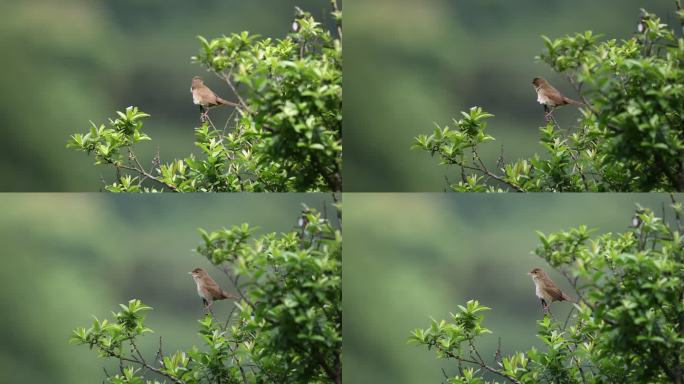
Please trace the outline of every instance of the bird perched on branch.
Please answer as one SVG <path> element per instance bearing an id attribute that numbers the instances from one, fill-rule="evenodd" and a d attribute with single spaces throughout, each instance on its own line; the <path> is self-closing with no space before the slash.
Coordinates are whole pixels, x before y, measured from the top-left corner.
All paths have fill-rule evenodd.
<path id="1" fill-rule="evenodd" d="M 578 101 L 565 97 L 555 88 L 542 77 L 536 77 L 531 81 L 538 96 L 537 101 L 544 106 L 545 114 L 545 118 L 548 120 L 556 107 L 570 104 L 580 106 L 585 104 Z"/>
<path id="2" fill-rule="evenodd" d="M 209 309 L 214 301 L 226 299 L 237 299 L 238 297 L 223 290 L 209 275 L 203 268 L 196 268 L 189 272 L 196 283 L 198 295 L 202 298 L 205 309 Z"/>
<path id="3" fill-rule="evenodd" d="M 562 292 L 561 290 L 541 268 L 535 268 L 530 272 L 528 273 L 532 278 L 535 285 L 535 294 L 541 301 L 545 313 L 549 313 L 549 304 L 556 301 L 565 301 L 576 302 L 576 301 Z"/>
<path id="4" fill-rule="evenodd" d="M 199 105 L 201 114 L 200 120 L 203 121 L 208 118 L 208 109 L 221 105 L 234 106 L 238 106 L 238 104 L 225 100 L 218 96 L 208 87 L 204 83 L 201 77 L 195 76 L 192 80 L 191 91 L 194 105 Z"/>

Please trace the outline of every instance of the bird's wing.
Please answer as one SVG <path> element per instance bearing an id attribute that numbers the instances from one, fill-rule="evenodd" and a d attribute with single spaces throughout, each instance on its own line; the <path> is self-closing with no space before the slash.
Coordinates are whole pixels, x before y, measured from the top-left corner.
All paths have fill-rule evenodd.
<path id="1" fill-rule="evenodd" d="M 547 293 L 550 297 L 552 297 L 553 301 L 559 301 L 563 299 L 563 294 L 561 290 L 554 284 L 548 284 L 544 287 Z"/>
<path id="2" fill-rule="evenodd" d="M 223 296 L 223 292 L 222 290 L 216 282 L 212 280 L 210 281 L 205 280 L 204 283 L 206 289 L 209 293 L 214 299 L 219 298 Z"/>
<path id="3" fill-rule="evenodd" d="M 200 99 L 202 103 L 201 102 L 202 105 L 213 106 L 218 105 L 217 98 L 217 97 L 213 91 L 212 91 L 207 87 L 203 87 L 201 88 L 196 90 Z"/>
<path id="4" fill-rule="evenodd" d="M 560 92 L 554 87 L 550 85 L 548 87 L 547 97 L 553 101 L 556 105 L 564 104 L 564 98 Z"/>

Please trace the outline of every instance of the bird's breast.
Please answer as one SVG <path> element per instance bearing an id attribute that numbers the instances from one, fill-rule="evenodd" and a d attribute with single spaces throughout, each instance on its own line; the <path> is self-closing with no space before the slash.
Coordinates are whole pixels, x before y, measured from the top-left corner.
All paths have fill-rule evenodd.
<path id="1" fill-rule="evenodd" d="M 546 105 L 550 104 L 550 99 L 542 92 L 537 92 L 538 96 L 538 99 L 537 99 L 540 104 L 544 104 Z"/>
<path id="2" fill-rule="evenodd" d="M 535 281 L 535 293 L 537 297 L 541 299 L 544 298 L 542 292 L 542 291 L 539 284 Z"/>
<path id="3" fill-rule="evenodd" d="M 205 299 L 209 300 L 211 299 L 207 297 L 209 296 L 208 294 L 202 285 L 198 282 L 196 284 L 197 288 L 197 292 L 199 296 Z"/>

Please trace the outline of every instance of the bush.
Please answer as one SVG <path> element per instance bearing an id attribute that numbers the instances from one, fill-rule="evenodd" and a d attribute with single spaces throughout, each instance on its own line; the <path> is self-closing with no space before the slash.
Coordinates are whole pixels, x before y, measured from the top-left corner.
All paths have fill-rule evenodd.
<path id="1" fill-rule="evenodd" d="M 300 218 L 298 230 L 281 234 L 271 233 L 255 238 L 254 229 L 247 224 L 211 232 L 201 231 L 202 241 L 196 251 L 225 273 L 239 297 L 236 308 L 224 321 L 209 313 L 199 320 L 199 335 L 205 347 L 163 355 L 160 347 L 156 356 L 146 359 L 138 348 L 139 339 L 152 331 L 144 325 L 145 312 L 153 309 L 134 298 L 109 320 L 94 319 L 91 327 L 75 329 L 70 341 L 95 349 L 101 357 L 120 360 L 120 373 L 107 377 L 107 383 L 141 383 L 150 378 L 161 378 L 177 383 L 341 383 L 341 313 L 341 232 L 314 210 L 305 209 Z"/>
<path id="2" fill-rule="evenodd" d="M 129 107 L 106 125 L 92 123 L 88 133 L 72 135 L 66 146 L 95 156 L 95 164 L 113 166 L 117 172 L 117 180 L 104 186 L 106 190 L 114 192 L 151 192 L 167 190 L 180 192 L 261 191 L 340 191 L 342 159 L 342 49 L 340 37 L 335 38 L 307 13 L 297 9 L 296 29 L 281 40 L 263 39 L 245 32 L 208 40 L 200 36 L 201 50 L 194 60 L 222 79 L 237 100 L 236 112 L 226 126 L 231 123 L 230 129 L 218 129 L 210 119 L 196 129 L 196 145 L 201 151 L 199 156 L 191 155 L 185 158 L 162 163 L 158 152 L 149 170 L 141 164 L 134 150 L 138 143 L 152 140 L 143 130 L 143 119 L 150 116 L 134 107 Z M 341 13 L 332 0 L 336 24 L 341 25 Z M 336 32 L 341 35 L 341 27 Z"/>
<path id="3" fill-rule="evenodd" d="M 479 156 L 479 146 L 495 139 L 486 133 L 486 119 L 493 117 L 477 106 L 463 113 L 464 119 L 454 121 L 453 127 L 436 127 L 432 134 L 415 137 L 413 148 L 424 150 L 439 158 L 441 165 L 456 166 L 460 174 L 460 182 L 448 185 L 454 191 L 522 192 L 545 191 L 684 191 L 684 41 L 654 15 L 642 10 L 641 31 L 630 39 L 618 42 L 614 39 L 603 41 L 590 31 L 552 40 L 543 36 L 545 50 L 538 58 L 558 73 L 563 74 L 578 93 L 585 104 L 575 129 L 563 130 L 552 119 L 541 130 L 541 144 L 544 154 L 512 162 L 500 158 L 495 166 L 487 166 Z M 684 27 L 684 10 L 679 9 L 678 14 Z"/>
<path id="4" fill-rule="evenodd" d="M 498 350 L 492 362 L 484 359 L 477 350 L 477 339 L 492 332 L 483 326 L 484 315 L 480 314 L 488 309 L 475 300 L 470 301 L 448 320 L 432 321 L 430 328 L 414 330 L 409 341 L 435 350 L 438 358 L 454 360 L 459 372 L 447 378 L 449 383 L 485 383 L 485 377 L 495 377 L 503 382 L 526 383 L 684 383 L 684 254 L 682 224 L 682 205 L 673 199 L 674 224 L 670 225 L 647 209 L 638 209 L 634 221 L 635 227 L 624 233 L 595 236 L 584 226 L 547 235 L 539 233 L 540 244 L 535 253 L 552 267 L 560 270 L 576 291 L 578 302 L 566 321 L 559 321 L 547 314 L 538 324 L 538 337 L 544 343 L 545 351 L 532 349 L 505 357 Z"/>

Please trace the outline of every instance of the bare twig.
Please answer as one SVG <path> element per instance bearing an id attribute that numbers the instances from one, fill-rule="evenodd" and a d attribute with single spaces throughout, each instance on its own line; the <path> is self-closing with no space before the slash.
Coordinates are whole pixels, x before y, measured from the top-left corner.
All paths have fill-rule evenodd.
<path id="1" fill-rule="evenodd" d="M 447 356 L 463 362 L 473 364 L 479 366 L 481 368 L 508 380 L 516 384 L 523 384 L 519 380 L 504 373 L 490 366 L 483 362 L 468 359 L 461 356 L 457 356 L 450 352 L 446 352 Z"/>
<path id="2" fill-rule="evenodd" d="M 110 349 L 103 349 L 103 351 L 110 356 L 119 359 L 120 363 L 120 369 L 123 375 L 123 362 L 126 362 L 136 364 L 148 370 L 158 374 L 167 378 L 177 384 L 185 384 L 185 382 L 181 380 L 170 375 L 162 370 L 148 364 L 143 360 L 138 359 L 133 356 L 129 358 L 114 351 Z M 132 346 L 134 344 L 131 342 Z M 134 348 L 137 350 L 137 347 Z"/>
<path id="3" fill-rule="evenodd" d="M 472 170 L 476 170 L 481 172 L 486 175 L 509 186 L 514 189 L 518 192 L 526 192 L 521 187 L 513 183 L 509 182 L 493 173 L 489 171 L 485 164 L 481 159 L 475 148 L 473 148 L 473 159 L 477 161 L 481 168 L 464 166 L 466 165 L 461 165 Z"/>
<path id="4" fill-rule="evenodd" d="M 243 108 L 249 113 L 254 113 L 249 107 L 242 97 L 241 97 L 231 79 L 233 69 L 232 67 L 228 73 L 222 72 L 216 73 L 217 76 L 226 82 L 239 102 L 239 106 Z"/>
<path id="5" fill-rule="evenodd" d="M 582 88 L 584 83 L 577 83 L 574 78 L 570 75 L 565 76 L 571 85 L 575 90 L 581 99 L 583 103 L 594 115 L 598 115 L 598 111 L 591 105 L 586 97 L 582 93 Z"/>
<path id="6" fill-rule="evenodd" d="M 684 8 L 684 4 L 683 6 L 681 0 L 675 0 L 675 4 L 677 9 L 677 11 L 681 12 Z M 680 18 L 680 23 L 682 31 L 682 36 L 684 36 L 684 18 Z"/>
<path id="7" fill-rule="evenodd" d="M 337 14 L 340 12 L 336 0 L 331 0 L 331 5 L 334 13 Z M 341 22 L 339 23 L 338 24 L 337 20 L 336 18 L 337 29 L 338 35 L 340 39 L 341 41 L 342 39 L 342 27 Z"/>
<path id="8" fill-rule="evenodd" d="M 159 179 L 148 172 L 141 166 L 138 168 L 122 164 L 112 163 L 118 170 L 119 168 L 128 170 L 136 172 L 141 175 L 148 179 L 152 180 L 174 191 L 178 191 L 178 188 Z"/>

